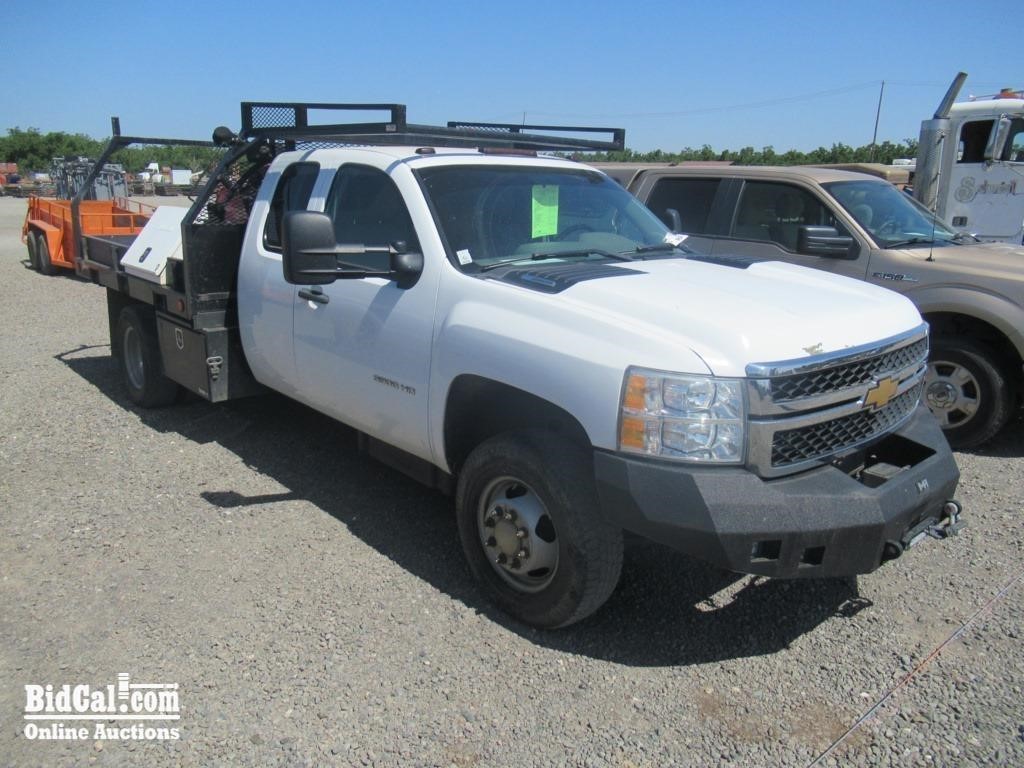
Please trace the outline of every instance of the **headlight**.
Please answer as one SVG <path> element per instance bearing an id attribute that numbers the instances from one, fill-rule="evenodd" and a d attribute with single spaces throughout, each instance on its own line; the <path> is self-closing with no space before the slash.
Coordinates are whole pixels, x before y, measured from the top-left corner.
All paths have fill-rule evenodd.
<path id="1" fill-rule="evenodd" d="M 744 460 L 745 432 L 745 408 L 743 380 L 675 374 L 631 367 L 626 371 L 620 412 L 619 449 L 626 452 L 690 462 L 729 464 L 741 464 Z"/>

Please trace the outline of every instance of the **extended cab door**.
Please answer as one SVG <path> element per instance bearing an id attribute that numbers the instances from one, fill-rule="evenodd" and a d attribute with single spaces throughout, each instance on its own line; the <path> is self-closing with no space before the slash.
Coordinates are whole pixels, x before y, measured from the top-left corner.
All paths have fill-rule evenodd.
<path id="1" fill-rule="evenodd" d="M 342 279 L 324 286 L 296 286 L 294 296 L 294 353 L 301 399 L 321 411 L 386 442 L 429 461 L 430 457 L 427 423 L 428 380 L 438 270 L 427 265 L 415 286 L 403 289 L 387 278 Z M 407 206 L 393 179 L 380 169 L 348 163 L 337 170 L 326 198 L 324 210 L 332 219 L 338 244 L 397 245 L 411 252 L 420 251 L 420 243 Z M 386 253 L 343 257 L 346 263 L 379 272 L 389 269 Z"/>
<path id="2" fill-rule="evenodd" d="M 860 279 L 865 279 L 869 253 L 825 202 L 807 188 L 786 182 L 772 180 L 744 179 L 739 184 L 726 237 L 717 240 L 713 252 L 717 254 L 739 254 L 802 265 Z M 799 252 L 798 245 L 800 228 L 806 225 L 834 227 L 840 236 L 854 236 L 857 252 L 854 258 L 820 256 Z"/>

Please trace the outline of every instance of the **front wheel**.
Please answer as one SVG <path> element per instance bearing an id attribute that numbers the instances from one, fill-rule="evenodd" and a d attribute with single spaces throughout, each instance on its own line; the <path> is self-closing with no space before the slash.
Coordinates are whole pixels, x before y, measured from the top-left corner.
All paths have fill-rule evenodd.
<path id="1" fill-rule="evenodd" d="M 550 432 L 524 431 L 497 436 L 481 444 L 470 455 L 460 473 L 456 499 L 456 508 L 460 537 L 471 571 L 502 609 L 519 620 L 541 628 L 558 628 L 580 621 L 603 605 L 618 584 L 622 560 L 622 537 L 621 530 L 609 524 L 600 516 L 588 452 Z"/>
<path id="2" fill-rule="evenodd" d="M 933 341 L 925 381 L 924 397 L 927 405 L 938 419 L 951 446 L 957 450 L 974 447 L 990 439 L 1003 427 L 1011 416 L 1014 399 L 1012 389 L 997 355 L 988 347 L 977 341 L 941 338 Z"/>
<path id="3" fill-rule="evenodd" d="M 178 393 L 178 385 L 163 374 L 153 312 L 146 306 L 128 306 L 121 310 L 117 326 L 115 344 L 125 385 L 131 400 L 142 407 L 151 408 L 170 404 L 175 401 Z"/>

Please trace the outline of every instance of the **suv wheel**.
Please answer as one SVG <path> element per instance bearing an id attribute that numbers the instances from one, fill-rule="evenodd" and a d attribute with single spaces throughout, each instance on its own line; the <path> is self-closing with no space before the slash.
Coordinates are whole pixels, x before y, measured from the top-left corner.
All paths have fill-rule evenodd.
<path id="1" fill-rule="evenodd" d="M 939 338 L 933 342 L 925 380 L 924 401 L 938 419 L 951 446 L 956 449 L 973 448 L 993 437 L 1005 424 L 1012 413 L 1013 393 L 998 357 L 990 348 L 976 341 Z"/>

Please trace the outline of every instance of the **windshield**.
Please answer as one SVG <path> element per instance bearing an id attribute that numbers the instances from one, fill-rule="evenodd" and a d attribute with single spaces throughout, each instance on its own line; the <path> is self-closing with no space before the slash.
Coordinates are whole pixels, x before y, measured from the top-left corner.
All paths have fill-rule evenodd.
<path id="1" fill-rule="evenodd" d="M 908 246 L 920 244 L 945 243 L 958 239 L 957 235 L 919 203 L 887 182 L 870 180 L 827 183 L 823 185 L 840 204 L 872 237 L 880 248 Z"/>
<path id="2" fill-rule="evenodd" d="M 544 259 L 607 260 L 662 245 L 670 256 L 673 248 L 665 244 L 669 233 L 664 224 L 616 182 L 591 169 L 574 169 L 521 166 L 473 166 L 446 166 L 422 169 L 418 173 L 452 257 L 466 271 L 479 271 L 504 263 Z"/>

